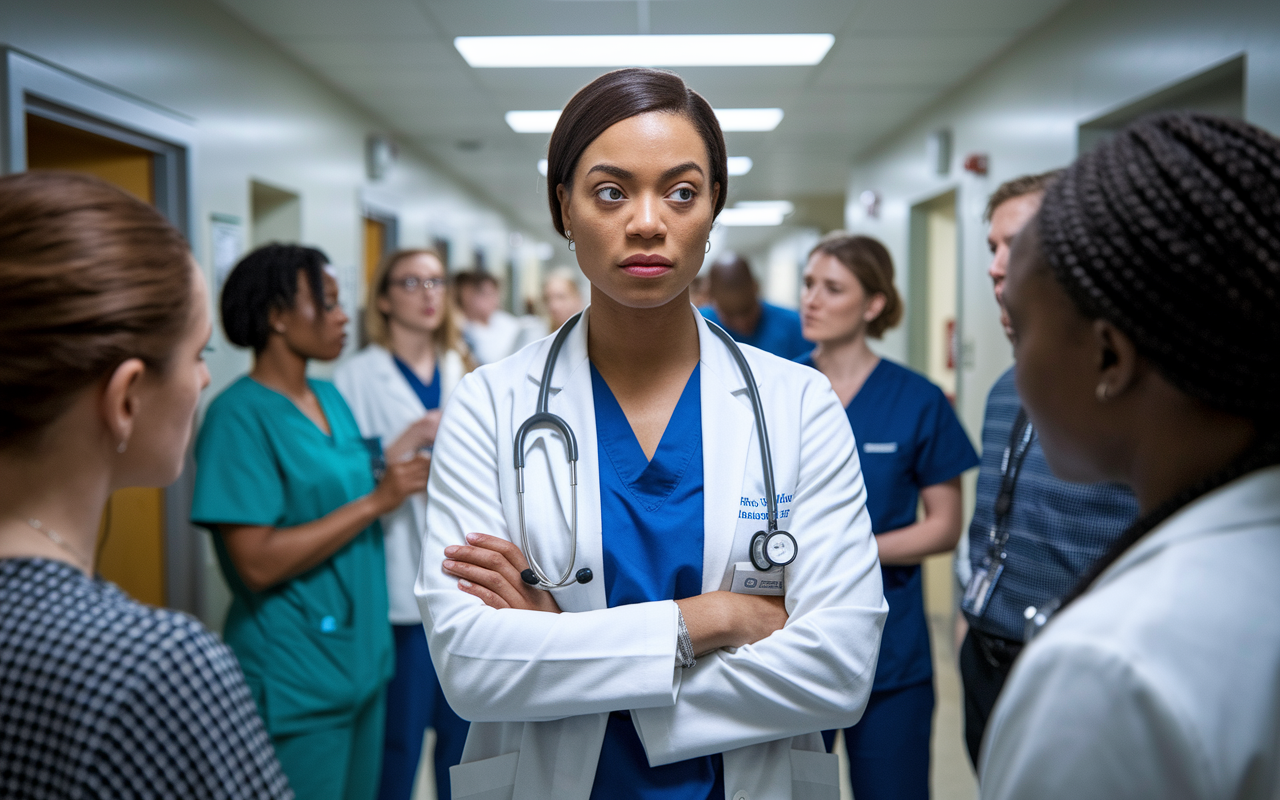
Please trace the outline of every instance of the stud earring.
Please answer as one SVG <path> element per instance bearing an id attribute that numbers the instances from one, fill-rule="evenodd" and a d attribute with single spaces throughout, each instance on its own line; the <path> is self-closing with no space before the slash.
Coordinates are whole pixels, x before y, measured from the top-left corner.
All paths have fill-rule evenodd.
<path id="1" fill-rule="evenodd" d="M 127 448 L 127 440 L 122 440 L 117 447 L 117 453 L 122 454 L 126 452 Z"/>
<path id="2" fill-rule="evenodd" d="M 1105 383 L 1101 383 L 1096 387 L 1095 395 L 1098 402 L 1105 402 L 1108 397 L 1109 388 Z"/>

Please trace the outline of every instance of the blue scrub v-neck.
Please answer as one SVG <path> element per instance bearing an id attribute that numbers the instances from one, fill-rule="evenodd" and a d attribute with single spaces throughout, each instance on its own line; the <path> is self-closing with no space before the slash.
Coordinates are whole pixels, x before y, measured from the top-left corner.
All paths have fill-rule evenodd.
<path id="1" fill-rule="evenodd" d="M 646 459 L 630 424 L 608 385 L 592 364 L 591 371 L 598 450 L 605 587 L 608 607 L 652 601 L 680 599 L 701 594 L 704 539 L 704 518 L 700 367 L 695 367 L 672 414 L 652 460 Z M 591 796 L 592 800 L 705 800 L 724 797 L 723 762 L 718 754 L 651 768 L 628 711 L 617 711 L 610 715 Z"/>
<path id="2" fill-rule="evenodd" d="M 393 360 L 396 366 L 410 387 L 428 411 L 438 408 L 440 404 L 440 377 L 439 364 L 435 366 L 431 383 L 425 385 L 415 371 L 397 356 L 393 355 Z"/>

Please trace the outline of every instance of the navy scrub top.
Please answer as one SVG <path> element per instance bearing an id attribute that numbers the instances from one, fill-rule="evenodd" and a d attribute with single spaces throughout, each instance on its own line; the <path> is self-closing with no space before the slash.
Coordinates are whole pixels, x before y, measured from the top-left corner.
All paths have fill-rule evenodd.
<path id="1" fill-rule="evenodd" d="M 695 367 L 669 421 L 652 460 L 647 460 L 620 405 L 593 365 L 591 371 L 598 446 L 606 596 L 609 607 L 652 601 L 680 599 L 701 594 L 704 534 L 703 471 L 699 367 Z M 651 768 L 629 712 L 620 711 L 610 714 L 591 795 L 592 800 L 706 800 L 724 797 L 722 757 L 717 754 Z"/>
<path id="2" fill-rule="evenodd" d="M 432 379 L 430 384 L 424 384 L 416 372 L 397 356 L 393 356 L 393 360 L 396 366 L 410 387 L 414 391 L 426 410 L 430 411 L 436 409 L 440 406 L 440 373 L 438 363 L 435 367 Z"/>
<path id="3" fill-rule="evenodd" d="M 735 341 L 752 346 L 786 359 L 797 359 L 812 350 L 813 344 L 803 338 L 801 320 L 798 312 L 761 301 L 761 315 L 755 330 L 749 335 L 743 335 L 726 327 L 725 329 Z M 698 309 L 707 320 L 724 327 L 712 306 L 706 306 Z"/>
<path id="4" fill-rule="evenodd" d="M 936 385 L 914 371 L 882 358 L 846 409 L 859 451 L 873 533 L 882 534 L 916 523 L 920 488 L 943 483 L 980 464 L 978 457 L 946 396 Z M 924 608 L 921 566 L 881 565 L 884 593 L 889 604 L 873 691 L 904 688 L 933 678 L 928 629 Z M 811 354 L 796 360 L 814 367 Z"/>

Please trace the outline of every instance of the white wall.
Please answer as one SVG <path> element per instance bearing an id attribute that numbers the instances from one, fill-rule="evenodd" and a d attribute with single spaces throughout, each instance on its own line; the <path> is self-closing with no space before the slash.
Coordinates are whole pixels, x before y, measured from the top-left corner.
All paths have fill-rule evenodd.
<path id="1" fill-rule="evenodd" d="M 909 207 L 954 187 L 959 194 L 961 366 L 958 389 L 961 417 L 975 441 L 979 435 L 985 395 L 998 375 L 1011 364 L 1011 351 L 998 324 L 997 310 L 985 272 L 989 258 L 981 216 L 987 197 L 1004 179 L 1065 165 L 1075 156 L 1078 124 L 1230 58 L 1246 52 L 1246 118 L 1273 131 L 1280 131 L 1280 6 L 1273 0 L 1124 0 L 1083 0 L 1072 4 L 1023 39 L 1001 57 L 877 147 L 855 159 L 848 183 L 847 227 L 882 239 L 894 254 L 901 289 L 908 286 Z M 928 174 L 926 163 L 927 134 L 945 126 L 953 131 L 953 164 L 947 178 Z M 856 199 L 867 188 L 881 192 L 883 199 L 880 219 L 867 219 Z M 976 152 L 990 154 L 990 174 L 981 178 L 962 171 L 963 156 Z M 888 357 L 906 360 L 906 338 L 890 335 L 881 347 Z"/>
<path id="2" fill-rule="evenodd" d="M 462 263 L 469 263 L 473 246 L 484 248 L 489 266 L 498 271 L 506 266 L 512 225 L 429 162 L 402 148 L 400 161 L 383 181 L 371 185 L 365 178 L 364 137 L 385 128 L 381 123 L 215 5 L 205 0 L 111 0 L 43 0 L 0 3 L 0 41 L 70 70 L 193 118 L 196 132 L 193 172 L 193 248 L 198 260 L 209 265 L 209 222 L 211 213 L 231 214 L 249 224 L 251 178 L 301 195 L 302 241 L 324 249 L 342 274 L 343 305 L 352 310 L 362 301 L 358 271 L 363 259 L 361 209 L 365 203 L 398 214 L 401 244 L 424 245 L 436 234 L 451 239 Z M 210 362 L 215 392 L 247 369 L 249 354 L 230 348 L 217 330 Z"/>

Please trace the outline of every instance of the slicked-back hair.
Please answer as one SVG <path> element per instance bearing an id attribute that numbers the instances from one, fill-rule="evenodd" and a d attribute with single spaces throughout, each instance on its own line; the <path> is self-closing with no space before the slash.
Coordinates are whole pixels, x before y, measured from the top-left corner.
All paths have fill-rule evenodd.
<path id="1" fill-rule="evenodd" d="M 323 315 L 325 303 L 323 273 L 330 260 L 320 249 L 293 244 L 272 243 L 258 248 L 247 255 L 232 269 L 222 289 L 220 304 L 222 322 L 228 341 L 237 346 L 250 347 L 258 354 L 267 346 L 270 334 L 270 312 L 292 310 L 297 299 L 299 272 L 303 274 L 311 292 L 318 319 Z"/>
<path id="2" fill-rule="evenodd" d="M 890 253 L 881 242 L 871 237 L 835 232 L 823 238 L 810 252 L 808 258 L 820 253 L 834 257 L 853 274 L 868 295 L 879 294 L 885 296 L 885 305 L 879 315 L 867 324 L 866 334 L 873 338 L 881 338 L 884 333 L 900 323 L 903 313 L 903 303 L 894 283 L 895 270 Z"/>
<path id="3" fill-rule="evenodd" d="M 1064 173 L 1064 169 L 1055 169 L 1044 173 L 1024 175 L 1012 179 L 1002 183 L 990 197 L 984 211 L 983 218 L 985 222 L 990 222 L 996 209 L 1007 201 L 1027 195 L 1043 193 L 1051 183 Z"/>
<path id="4" fill-rule="evenodd" d="M 1067 601 L 1075 598 L 1117 557 L 1177 510 L 1220 486 L 1259 468 L 1280 463 L 1280 139 L 1245 122 L 1183 112 L 1156 116 L 1137 122 L 1073 164 L 1059 180 L 1050 185 L 1036 219 L 1044 259 L 1081 314 L 1090 319 L 1106 319 L 1130 336 L 1139 352 L 1176 388 L 1213 409 L 1255 421 L 1259 433 L 1250 448 L 1233 462 L 1144 515 L 1089 572 Z"/>
<path id="5" fill-rule="evenodd" d="M 131 358 L 140 358 L 152 369 L 163 372 L 192 312 L 193 264 L 186 240 L 155 208 L 97 178 L 75 173 L 38 170 L 0 177 L 0 447 L 29 444 L 71 405 L 78 393 Z"/>
<path id="6" fill-rule="evenodd" d="M 556 188 L 559 184 L 571 189 L 574 170 L 587 147 L 607 129 L 618 122 L 645 113 L 657 111 L 677 114 L 686 118 L 694 125 L 706 147 L 711 169 L 710 182 L 719 186 L 713 216 L 718 215 L 725 205 L 728 187 L 727 153 L 722 130 L 711 106 L 702 96 L 690 89 L 678 75 L 668 71 L 644 68 L 627 68 L 606 73 L 577 92 L 564 108 L 551 137 L 548 150 L 548 199 L 553 225 L 561 235 L 565 235 L 561 206 Z"/>

